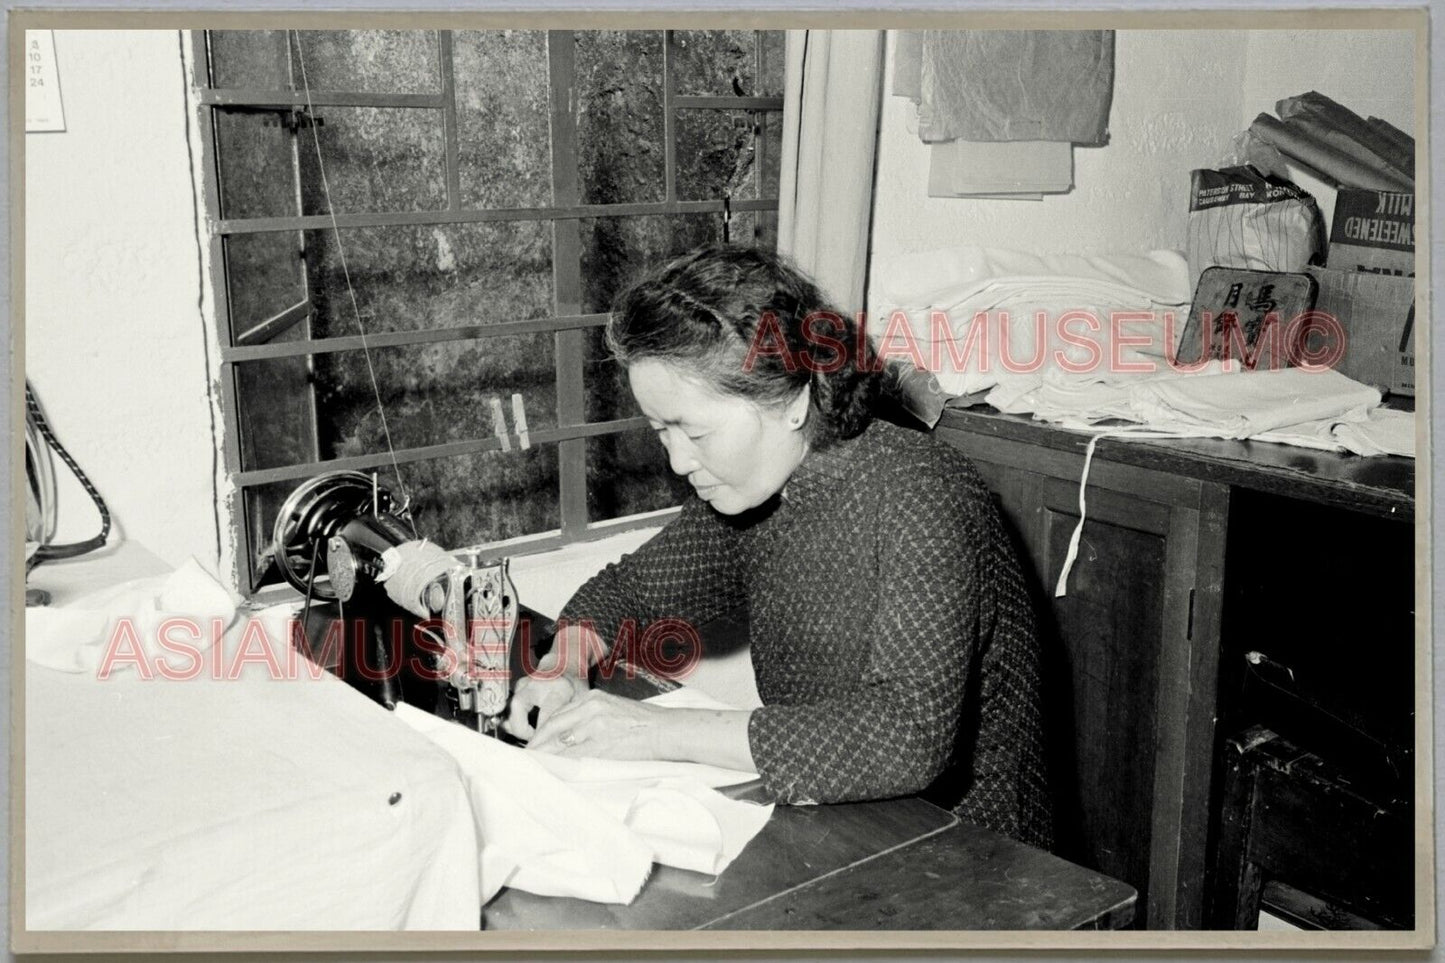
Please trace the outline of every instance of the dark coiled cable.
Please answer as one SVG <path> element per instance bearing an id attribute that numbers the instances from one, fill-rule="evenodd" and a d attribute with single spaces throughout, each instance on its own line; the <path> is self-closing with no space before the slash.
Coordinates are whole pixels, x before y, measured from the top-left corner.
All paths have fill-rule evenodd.
<path id="1" fill-rule="evenodd" d="M 98 535 L 86 541 L 57 545 L 43 544 L 26 560 L 26 574 L 44 561 L 78 556 L 104 546 L 111 528 L 111 518 L 107 507 L 102 497 L 74 459 L 60 443 L 42 411 L 35 393 L 27 380 L 26 387 L 27 415 L 46 442 L 67 466 L 91 498 L 98 510 L 101 520 L 101 530 Z"/>

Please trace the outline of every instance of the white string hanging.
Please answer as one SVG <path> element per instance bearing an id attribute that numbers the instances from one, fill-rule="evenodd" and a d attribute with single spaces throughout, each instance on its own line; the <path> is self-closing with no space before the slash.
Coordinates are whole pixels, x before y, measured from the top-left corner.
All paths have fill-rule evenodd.
<path id="1" fill-rule="evenodd" d="M 1160 430 L 1138 425 L 1123 425 L 1100 430 L 1091 435 L 1085 449 L 1085 454 L 1079 486 L 1079 518 L 1071 534 L 1066 553 L 1054 591 L 1054 598 L 1066 597 L 1068 580 L 1078 556 L 1082 535 L 1087 515 L 1086 492 L 1092 462 L 1098 442 L 1104 438 L 1114 436 L 1126 436 L 1143 439 L 1175 439 L 1200 437 L 1198 432 Z"/>
<path id="2" fill-rule="evenodd" d="M 307 76 L 303 47 L 299 30 L 289 31 L 295 41 L 297 58 L 310 126 L 317 165 L 323 194 L 355 322 L 359 335 L 387 449 L 402 498 L 402 506 L 398 512 L 410 527 L 414 538 L 419 537 L 409 509 L 410 497 L 403 479 L 391 437 L 388 423 L 355 291 L 349 272 L 349 267 L 329 187 L 314 116 L 314 106 Z"/>

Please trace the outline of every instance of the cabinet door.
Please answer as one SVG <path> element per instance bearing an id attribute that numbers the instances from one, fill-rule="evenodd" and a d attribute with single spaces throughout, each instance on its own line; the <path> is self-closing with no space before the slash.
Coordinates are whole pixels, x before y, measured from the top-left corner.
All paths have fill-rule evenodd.
<path id="1" fill-rule="evenodd" d="M 1079 514 L 1081 456 L 958 431 L 942 435 L 970 455 L 991 486 L 1033 577 L 1043 638 L 1059 855 L 1133 884 L 1140 893 L 1138 922 L 1157 929 L 1199 925 L 1202 919 L 1202 883 L 1206 852 L 1226 497 L 1223 488 L 1167 474 L 1095 460 L 1086 494 L 1087 516 L 1064 597 L 1053 594 Z"/>

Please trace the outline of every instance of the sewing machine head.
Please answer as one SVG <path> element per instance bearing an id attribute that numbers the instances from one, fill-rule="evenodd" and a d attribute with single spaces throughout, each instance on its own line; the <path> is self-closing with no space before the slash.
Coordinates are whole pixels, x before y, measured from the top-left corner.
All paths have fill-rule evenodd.
<path id="1" fill-rule="evenodd" d="M 406 613 L 392 603 L 381 583 L 387 574 L 388 554 L 417 537 L 404 508 L 372 477 L 356 471 L 333 471 L 314 477 L 298 487 L 280 507 L 273 531 L 273 554 L 284 579 L 307 597 L 301 620 L 309 622 L 313 602 L 335 602 L 346 639 L 352 637 L 347 617 L 365 622 L 365 670 L 359 674 L 369 685 L 358 685 L 390 708 L 400 699 L 463 722 L 485 732 L 496 732 L 509 697 L 511 653 L 517 626 L 518 606 L 506 558 L 485 562 L 475 553 L 461 553 L 446 571 L 426 586 L 420 597 L 429 617 Z M 406 632 L 386 631 L 399 620 L 406 623 Z M 341 676 L 357 685 L 356 672 Z"/>

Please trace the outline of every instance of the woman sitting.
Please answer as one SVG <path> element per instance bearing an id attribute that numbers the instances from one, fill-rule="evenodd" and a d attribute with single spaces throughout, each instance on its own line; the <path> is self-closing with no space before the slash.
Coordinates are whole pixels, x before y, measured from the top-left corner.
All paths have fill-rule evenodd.
<path id="1" fill-rule="evenodd" d="M 658 535 L 584 584 L 561 613 L 563 629 L 534 677 L 518 680 L 507 727 L 537 750 L 573 755 L 694 761 L 757 772 L 771 797 L 786 803 L 830 803 L 924 793 L 972 822 L 1047 848 L 1052 832 L 1042 739 L 1039 658 L 1034 618 L 1018 564 L 985 484 L 965 456 L 931 437 L 872 417 L 879 381 L 875 356 L 851 320 L 830 309 L 816 285 L 775 254 L 739 247 L 717 247 L 684 255 L 623 293 L 607 328 L 607 340 L 675 472 L 697 493 Z M 749 610 L 752 660 L 762 707 L 744 712 L 660 707 L 588 689 L 588 668 L 626 627 L 641 635 L 653 619 L 680 619 L 697 627 L 743 605 Z"/>

